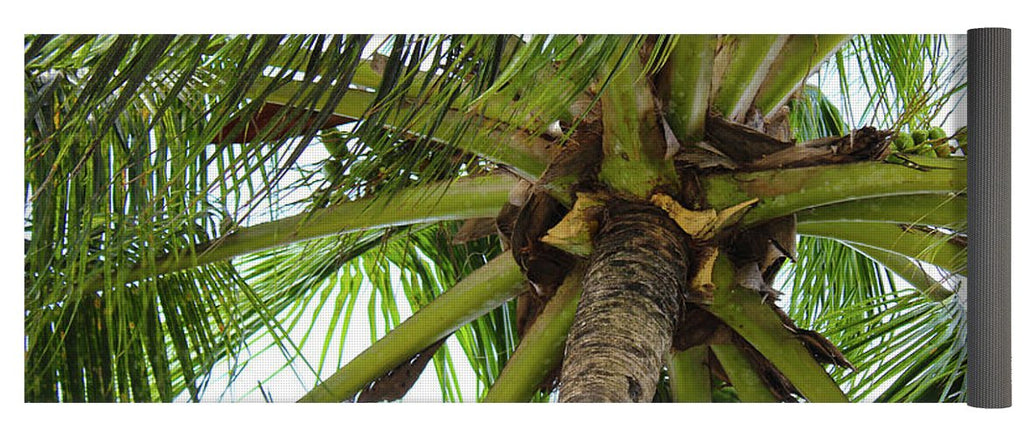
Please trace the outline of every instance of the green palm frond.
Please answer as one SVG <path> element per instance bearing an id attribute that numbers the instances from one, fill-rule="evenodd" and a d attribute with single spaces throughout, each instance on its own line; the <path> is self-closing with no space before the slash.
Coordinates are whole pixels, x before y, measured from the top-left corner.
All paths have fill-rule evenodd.
<path id="1" fill-rule="evenodd" d="M 808 141 L 820 138 L 842 135 L 849 133 L 849 128 L 844 121 L 839 109 L 833 104 L 828 99 L 816 85 L 804 85 L 798 98 L 791 100 L 789 104 L 791 109 L 790 121 L 796 141 Z"/>
<path id="2" fill-rule="evenodd" d="M 852 399 L 885 402 L 964 402 L 964 376 L 966 372 L 966 322 L 963 302 L 956 295 L 938 303 L 916 292 L 904 290 L 890 292 L 849 307 L 835 310 L 822 316 L 823 333 L 841 343 L 847 357 L 858 366 L 860 372 L 839 372 L 838 381 L 848 387 Z M 872 317 L 865 319 L 861 313 L 871 313 Z"/>
<path id="3" fill-rule="evenodd" d="M 452 240 L 458 230 L 457 224 L 443 223 L 434 227 L 427 232 L 410 235 L 410 246 L 389 257 L 394 264 L 407 267 L 417 272 L 419 285 L 403 276 L 404 288 L 408 299 L 416 304 L 414 311 L 463 279 L 470 273 L 501 253 L 501 247 L 497 237 L 492 236 L 459 245 L 452 244 Z M 477 377 L 476 399 L 482 398 L 510 357 L 518 340 L 518 335 L 515 331 L 515 306 L 506 304 L 475 320 L 454 333 Z M 443 370 L 453 371 L 435 358 L 435 363 L 440 377 Z"/>
<path id="4" fill-rule="evenodd" d="M 222 263 L 167 276 L 158 280 L 99 294 L 89 294 L 77 301 L 59 304 L 41 311 L 26 320 L 25 332 L 34 353 L 26 362 L 26 399 L 32 401 L 171 401 L 184 390 L 196 399 L 202 393 L 205 379 L 215 363 L 241 348 L 244 341 L 262 321 L 253 321 L 236 311 L 239 289 L 244 286 L 234 269 Z"/>
<path id="5" fill-rule="evenodd" d="M 966 87 L 966 45 L 959 47 L 943 35 L 872 35 L 855 37 L 848 49 L 837 56 L 835 65 L 844 95 L 850 95 L 852 91 L 864 91 L 868 96 L 868 102 L 862 114 L 854 114 L 850 105 L 845 103 L 850 117 L 855 117 L 859 125 L 869 124 L 898 130 L 905 126 L 914 129 L 927 126 L 933 123 L 943 107 L 949 104 L 960 104 L 963 97 L 962 92 Z"/>
<path id="6" fill-rule="evenodd" d="M 798 262 L 793 264 L 787 275 L 783 279 L 783 289 L 791 291 L 789 314 L 800 326 L 809 326 L 824 313 L 839 308 L 844 308 L 875 297 L 892 289 L 894 285 L 892 274 L 874 261 L 855 250 L 834 240 L 801 236 L 798 245 Z"/>
<path id="7" fill-rule="evenodd" d="M 908 258 L 854 242 L 801 236 L 797 250 L 798 262 L 787 267 L 783 288 L 791 291 L 788 312 L 798 324 L 818 330 L 837 345 L 861 371 L 855 373 L 835 371 L 853 399 L 886 401 L 963 400 L 962 377 L 966 359 L 963 347 L 964 318 L 955 314 L 961 308 L 947 287 L 958 282 L 950 273 L 928 268 L 911 260 L 930 258 L 920 253 L 907 253 Z M 848 48 L 837 53 L 833 66 L 840 73 L 840 106 L 833 105 L 818 86 L 804 85 L 801 97 L 790 102 L 793 133 L 801 141 L 847 133 L 850 123 L 878 122 L 897 131 L 905 124 L 915 128 L 929 125 L 943 109 L 959 103 L 950 99 L 963 88 L 964 58 L 944 37 L 909 35 L 856 36 Z M 923 207 L 921 217 L 910 217 L 900 222 L 915 226 L 923 221 L 944 230 L 929 247 L 940 247 L 964 230 L 964 198 L 937 197 L 935 208 Z M 852 112 L 853 90 L 866 90 L 870 101 L 862 115 Z M 897 208 L 897 204 L 881 199 L 869 202 L 880 208 Z M 918 288 L 920 294 L 907 294 L 903 280 Z M 856 223 L 833 222 L 829 225 L 850 230 Z M 950 270 L 960 274 L 964 259 L 958 259 Z M 894 341 L 900 342 L 898 361 L 892 354 Z M 864 220 L 886 220 L 884 211 Z M 899 208 L 905 212 L 913 202 L 901 202 Z M 847 68 L 855 61 L 858 71 Z"/>
<path id="8" fill-rule="evenodd" d="M 318 380 L 325 377 L 324 372 L 340 366 L 356 300 L 366 300 L 369 326 L 359 328 L 367 331 L 372 342 L 402 322 L 406 311 L 415 312 L 500 252 L 496 239 L 491 237 L 461 245 L 453 245 L 450 240 L 456 230 L 450 223 L 384 231 L 373 231 L 348 237 L 329 237 L 296 246 L 289 246 L 264 254 L 255 254 L 240 261 L 247 280 L 261 300 L 253 310 L 270 315 L 269 327 L 251 337 L 250 343 L 271 336 L 268 346 L 252 354 L 248 360 L 277 348 L 290 358 L 276 371 L 270 374 L 264 383 L 282 373 L 314 374 Z M 504 365 L 516 342 L 513 317 L 515 307 L 503 306 L 457 331 L 456 336 L 472 366 L 482 380 L 477 396 L 483 395 L 488 377 L 493 380 Z M 464 401 L 448 351 L 444 346 L 433 357 L 445 400 Z M 314 346 L 308 342 L 322 338 L 317 362 L 302 362 L 300 356 Z M 308 322 L 328 316 L 332 321 L 326 333 L 315 332 L 324 328 Z M 326 357 L 337 357 L 339 361 L 327 364 Z M 257 387 L 246 387 L 246 394 L 254 393 Z"/>

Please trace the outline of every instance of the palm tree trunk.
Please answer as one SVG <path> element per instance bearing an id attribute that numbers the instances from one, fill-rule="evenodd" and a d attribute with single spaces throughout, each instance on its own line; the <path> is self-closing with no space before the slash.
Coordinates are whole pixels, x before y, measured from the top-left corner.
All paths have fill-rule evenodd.
<path id="1" fill-rule="evenodd" d="M 568 337 L 559 398 L 561 402 L 647 402 L 653 398 L 660 372 L 665 363 L 682 304 L 683 293 L 685 289 L 688 255 L 682 231 L 663 211 L 651 205 L 627 203 L 608 204 L 607 214 L 594 240 L 595 249 L 583 280 L 583 291 L 574 322 Z"/>

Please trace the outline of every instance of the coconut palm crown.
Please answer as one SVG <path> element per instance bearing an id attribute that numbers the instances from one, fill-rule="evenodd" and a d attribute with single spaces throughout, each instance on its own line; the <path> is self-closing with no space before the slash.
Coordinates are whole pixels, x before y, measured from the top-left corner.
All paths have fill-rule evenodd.
<path id="1" fill-rule="evenodd" d="M 217 399 L 207 390 L 213 378 L 235 379 L 249 360 L 269 350 L 284 353 L 281 372 L 311 375 L 300 402 L 400 400 L 432 362 L 444 400 L 591 402 L 961 401 L 965 398 L 966 171 L 964 131 L 935 129 L 963 95 L 965 58 L 955 38 L 924 35 L 583 35 L 344 35 L 33 35 L 25 37 L 25 400 L 32 402 L 136 402 Z M 478 380 L 475 392 L 465 397 L 454 375 L 450 337 L 461 346 Z M 372 346 L 343 363 L 340 353 L 352 329 L 370 331 Z M 826 72 L 840 78 L 835 105 L 819 86 Z M 354 311 L 369 311 L 368 325 L 352 324 Z"/>

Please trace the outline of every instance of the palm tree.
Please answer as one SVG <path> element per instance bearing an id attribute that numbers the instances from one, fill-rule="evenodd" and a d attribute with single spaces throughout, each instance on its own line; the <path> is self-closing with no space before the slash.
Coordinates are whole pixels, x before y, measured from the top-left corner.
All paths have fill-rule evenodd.
<path id="1" fill-rule="evenodd" d="M 455 334 L 479 380 L 475 398 L 487 401 L 545 400 L 555 390 L 560 401 L 963 401 L 966 353 L 961 285 L 965 280 L 966 142 L 940 132 L 903 145 L 897 133 L 929 128 L 965 89 L 963 54 L 944 37 L 808 35 L 647 36 L 292 36 L 36 35 L 25 39 L 25 401 L 170 401 L 184 394 L 198 402 L 219 362 L 236 378 L 251 344 L 267 338 L 289 358 L 283 369 L 312 371 L 318 382 L 301 401 L 398 400 L 433 361 L 445 399 L 460 400 L 445 339 Z M 358 293 L 370 293 L 371 336 L 381 320 L 385 334 L 344 366 L 328 362 L 345 343 Z M 810 79 L 823 67 L 840 75 L 839 108 Z M 320 357 L 297 353 L 316 338 L 324 344 Z M 863 114 L 853 114 L 853 96 L 870 100 Z M 311 318 L 327 331 L 318 337 L 307 325 Z M 400 300 L 415 313 L 400 321 Z"/>

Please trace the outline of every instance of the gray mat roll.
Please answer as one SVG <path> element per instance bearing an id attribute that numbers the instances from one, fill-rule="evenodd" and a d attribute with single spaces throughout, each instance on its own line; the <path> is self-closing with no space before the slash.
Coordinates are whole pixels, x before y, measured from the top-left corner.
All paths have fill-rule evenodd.
<path id="1" fill-rule="evenodd" d="M 968 142 L 969 146 L 968 181 L 968 233 L 970 240 L 968 259 L 969 282 L 968 299 L 968 336 L 967 403 L 973 407 L 1002 408 L 1011 406 L 1010 257 L 1011 250 L 1010 159 L 1010 64 L 1010 33 L 1009 29 L 985 28 L 968 31 Z"/>

